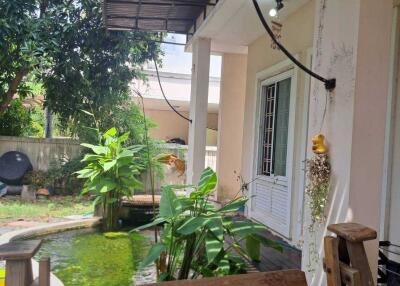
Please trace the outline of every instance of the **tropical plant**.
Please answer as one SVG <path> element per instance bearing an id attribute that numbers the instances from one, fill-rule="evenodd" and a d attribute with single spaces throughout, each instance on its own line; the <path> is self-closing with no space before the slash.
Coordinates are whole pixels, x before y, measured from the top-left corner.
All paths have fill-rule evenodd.
<path id="1" fill-rule="evenodd" d="M 281 250 L 281 246 L 277 243 L 261 236 L 259 232 L 265 229 L 263 225 L 250 221 L 236 220 L 230 214 L 236 211 L 246 204 L 248 199 L 244 197 L 235 199 L 224 206 L 219 208 L 209 201 L 209 197 L 216 187 L 217 181 L 217 175 L 212 169 L 208 168 L 203 171 L 198 186 L 165 186 L 161 197 L 159 214 L 152 223 L 140 227 L 134 230 L 139 230 L 156 226 L 160 224 L 164 224 L 160 242 L 153 245 L 147 256 L 142 262 L 141 266 L 144 267 L 156 261 L 160 272 L 160 280 L 169 280 L 216 276 L 233 274 L 245 272 L 246 262 L 260 259 L 259 249 L 261 244 Z M 188 188 L 193 190 L 188 197 L 178 197 L 173 190 Z"/>
<path id="2" fill-rule="evenodd" d="M 122 145 L 129 137 L 129 132 L 118 137 L 116 128 L 112 128 L 105 132 L 102 136 L 100 145 L 84 144 L 80 144 L 93 152 L 86 154 L 82 160 L 86 164 L 85 168 L 77 172 L 79 178 L 86 180 L 81 194 L 91 193 L 96 196 L 94 203 L 95 205 L 100 203 L 102 207 L 105 230 L 113 230 L 117 228 L 118 214 L 122 198 L 133 194 L 134 190 L 141 188 L 142 185 L 138 178 L 143 166 L 136 156 L 139 151 L 144 147 L 140 145 L 125 147 Z"/>

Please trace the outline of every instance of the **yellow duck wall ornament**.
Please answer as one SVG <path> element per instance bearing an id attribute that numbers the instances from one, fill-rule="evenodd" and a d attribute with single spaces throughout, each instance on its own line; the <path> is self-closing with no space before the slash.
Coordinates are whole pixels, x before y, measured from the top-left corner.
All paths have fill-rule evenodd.
<path id="1" fill-rule="evenodd" d="M 324 154 L 328 153 L 328 148 L 324 141 L 325 141 L 325 136 L 322 134 L 318 134 L 312 138 L 312 151 L 316 154 Z"/>

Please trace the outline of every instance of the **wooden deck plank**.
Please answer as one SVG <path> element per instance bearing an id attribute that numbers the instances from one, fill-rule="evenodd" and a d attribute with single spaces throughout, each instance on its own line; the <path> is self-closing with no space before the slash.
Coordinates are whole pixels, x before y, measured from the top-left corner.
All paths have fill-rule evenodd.
<path id="1" fill-rule="evenodd" d="M 302 255 L 301 251 L 289 245 L 286 246 L 288 247 L 284 247 L 284 251 L 280 252 L 272 248 L 261 246 L 261 261 L 258 263 L 254 263 L 257 269 L 262 272 L 283 270 L 294 269 L 301 269 L 301 259 Z M 269 231 L 266 230 L 261 233 L 262 236 L 269 239 L 282 242 L 282 244 L 286 244 L 279 236 L 275 235 Z M 241 220 L 248 220 L 243 217 L 238 217 L 234 219 Z"/>

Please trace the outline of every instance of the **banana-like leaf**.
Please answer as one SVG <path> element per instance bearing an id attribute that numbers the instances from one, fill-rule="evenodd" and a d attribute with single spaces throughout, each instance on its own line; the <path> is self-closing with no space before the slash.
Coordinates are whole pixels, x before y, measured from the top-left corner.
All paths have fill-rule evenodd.
<path id="1" fill-rule="evenodd" d="M 229 261 L 227 256 L 224 257 L 224 258 L 220 260 L 218 264 L 218 268 L 217 271 L 222 273 L 226 275 L 228 275 L 230 270 L 230 266 Z"/>
<path id="2" fill-rule="evenodd" d="M 130 150 L 126 149 L 125 148 L 122 152 L 117 155 L 117 157 L 118 159 L 126 157 L 132 157 L 134 156 L 134 152 Z"/>
<path id="3" fill-rule="evenodd" d="M 277 241 L 266 238 L 261 235 L 257 234 L 256 234 L 251 235 L 251 236 L 253 240 L 258 240 L 263 246 L 272 248 L 280 252 L 283 252 L 283 246 Z"/>
<path id="4" fill-rule="evenodd" d="M 95 161 L 99 159 L 99 156 L 98 155 L 90 154 L 86 154 L 82 160 L 80 161 L 82 162 L 86 162 Z"/>
<path id="5" fill-rule="evenodd" d="M 206 237 L 205 246 L 206 244 L 206 251 L 208 262 L 209 263 L 213 262 L 213 261 L 216 257 L 221 251 L 223 247 L 223 241 L 219 240 L 212 232 L 209 232 Z"/>
<path id="6" fill-rule="evenodd" d="M 105 193 L 109 192 L 113 190 L 117 187 L 117 184 L 114 182 L 110 180 L 103 180 L 105 179 L 99 181 L 100 194 L 101 193 Z"/>
<path id="7" fill-rule="evenodd" d="M 177 232 L 183 235 L 188 235 L 200 230 L 210 221 L 210 217 L 199 216 L 197 217 L 192 217 L 187 220 L 182 226 L 178 228 Z"/>
<path id="8" fill-rule="evenodd" d="M 154 219 L 152 222 L 145 225 L 143 225 L 132 230 L 131 231 L 131 232 L 138 231 L 152 227 L 165 222 L 166 220 L 166 219 L 162 217 L 157 217 L 159 218 Z"/>
<path id="9" fill-rule="evenodd" d="M 117 134 L 117 129 L 114 127 L 111 128 L 105 132 L 102 136 L 104 137 L 102 138 L 107 138 L 116 136 Z"/>
<path id="10" fill-rule="evenodd" d="M 104 146 L 98 146 L 90 144 L 84 143 L 82 143 L 81 146 L 88 148 L 90 148 L 94 153 L 98 155 L 103 154 L 107 154 L 109 152 L 109 148 Z"/>
<path id="11" fill-rule="evenodd" d="M 249 221 L 232 221 L 227 227 L 233 235 L 244 236 L 250 235 L 252 234 L 256 234 L 266 229 L 266 227 L 260 224 Z"/>
<path id="12" fill-rule="evenodd" d="M 125 133 L 119 137 L 118 136 L 118 141 L 119 143 L 123 143 L 129 139 L 130 132 L 127 132 Z"/>
<path id="13" fill-rule="evenodd" d="M 162 243 L 157 243 L 152 246 L 144 260 L 140 263 L 139 267 L 142 268 L 143 268 L 148 266 L 156 260 L 158 259 L 162 252 L 166 250 L 166 245 Z"/>
<path id="14" fill-rule="evenodd" d="M 75 172 L 75 174 L 78 174 L 77 178 L 88 178 L 92 176 L 97 173 L 99 172 L 96 170 L 91 169 L 93 168 L 86 168 L 84 169 L 83 169 L 79 171 Z"/>
<path id="15" fill-rule="evenodd" d="M 169 189 L 165 189 L 162 194 L 160 201 L 160 212 L 159 210 L 160 217 L 171 218 L 175 217 L 182 213 L 182 206 L 179 199 L 173 191 Z"/>
<path id="16" fill-rule="evenodd" d="M 216 207 L 215 207 L 214 203 L 207 201 L 206 200 L 204 207 L 205 211 L 214 212 L 216 211 Z"/>
<path id="17" fill-rule="evenodd" d="M 220 212 L 233 212 L 237 211 L 247 203 L 248 199 L 249 198 L 243 197 L 232 201 L 223 207 L 218 210 Z"/>
<path id="18" fill-rule="evenodd" d="M 253 236 L 247 236 L 245 240 L 245 244 L 247 253 L 250 258 L 254 261 L 259 262 L 260 260 L 260 244 L 261 246 L 260 240 L 257 239 Z"/>
<path id="19" fill-rule="evenodd" d="M 198 186 L 198 191 L 204 196 L 205 196 L 211 193 L 215 188 L 217 184 L 217 176 L 215 172 L 209 167 L 202 172 Z"/>
<path id="20" fill-rule="evenodd" d="M 105 162 L 103 166 L 104 171 L 108 171 L 109 170 L 113 167 L 114 167 L 117 162 L 117 160 L 113 160 L 111 161 Z"/>
<path id="21" fill-rule="evenodd" d="M 211 217 L 207 223 L 207 227 L 210 232 L 212 232 L 215 237 L 222 242 L 224 238 L 224 230 L 222 222 L 222 218 L 219 216 L 214 216 L 216 217 Z"/>

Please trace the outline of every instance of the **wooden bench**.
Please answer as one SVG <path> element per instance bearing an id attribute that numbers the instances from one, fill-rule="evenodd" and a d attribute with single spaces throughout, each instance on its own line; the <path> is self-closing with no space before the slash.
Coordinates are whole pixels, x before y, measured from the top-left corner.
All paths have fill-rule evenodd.
<path id="1" fill-rule="evenodd" d="M 153 284 L 149 284 L 146 286 L 307 286 L 307 282 L 304 273 L 299 270 L 288 270 L 284 271 L 268 272 L 263 272 L 248 274 L 227 276 L 223 277 L 211 278 L 207 278 L 195 280 L 187 280 L 173 281 Z"/>
<path id="2" fill-rule="evenodd" d="M 6 260 L 6 269 L 5 286 L 29 286 L 33 285 L 48 286 L 50 285 L 50 262 L 49 258 L 42 258 L 39 263 L 39 278 L 34 281 L 33 277 L 31 260 L 40 248 L 42 241 L 40 240 L 31 240 L 27 241 L 18 241 L 0 245 L 0 260 Z"/>

